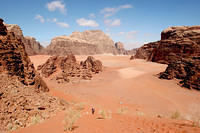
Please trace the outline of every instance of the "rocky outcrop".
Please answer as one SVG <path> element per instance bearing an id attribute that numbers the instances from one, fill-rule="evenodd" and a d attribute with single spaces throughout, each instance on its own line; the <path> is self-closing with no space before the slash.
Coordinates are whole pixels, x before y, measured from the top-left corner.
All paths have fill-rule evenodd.
<path id="1" fill-rule="evenodd" d="M 114 45 L 114 42 L 105 34 L 102 31 L 98 30 L 92 30 L 90 31 L 78 32 L 74 32 L 69 36 L 62 36 L 56 37 L 52 39 L 50 44 L 46 49 L 46 54 L 55 55 L 65 55 L 69 54 L 84 55 L 103 54 L 106 53 L 117 54 L 117 51 Z"/>
<path id="2" fill-rule="evenodd" d="M 28 55 L 34 55 L 43 54 L 44 50 L 44 47 L 41 45 L 40 44 L 37 40 L 36 42 L 36 39 L 32 37 L 26 36 L 25 36 L 23 40 L 23 42 L 25 45 L 25 49 Z"/>
<path id="3" fill-rule="evenodd" d="M 125 50 L 124 45 L 122 42 L 117 42 L 116 41 L 115 46 L 117 50 L 117 54 L 122 55 L 135 55 L 137 50 L 138 49 Z"/>
<path id="4" fill-rule="evenodd" d="M 80 65 L 76 60 L 75 56 L 72 54 L 70 54 L 65 57 L 54 56 L 49 58 L 46 63 L 42 64 L 43 65 L 38 66 L 38 70 L 41 72 L 42 76 L 47 77 L 51 76 L 57 80 L 59 84 L 60 83 L 74 81 L 82 80 L 82 79 L 86 80 L 90 80 L 92 77 L 92 75 L 98 73 L 102 71 L 102 65 L 101 61 L 95 59 L 91 56 L 88 57 L 85 61 L 81 61 Z"/>
<path id="5" fill-rule="evenodd" d="M 97 73 L 102 72 L 102 67 L 103 69 L 102 62 L 100 60 L 96 60 L 94 57 L 90 56 L 88 56 L 88 57 L 85 61 L 80 63 L 80 65 L 84 68 L 82 69 L 86 69 L 94 73 Z"/>
<path id="6" fill-rule="evenodd" d="M 46 84 L 45 83 L 37 73 L 34 68 L 34 67 L 25 51 L 25 47 L 20 37 L 10 30 L 8 28 L 7 34 L 3 33 L 4 34 L 0 34 L 0 73 L 6 73 L 12 76 L 16 76 L 20 82 L 21 81 L 24 85 L 30 86 L 34 86 L 37 92 L 38 91 L 47 91 L 49 90 Z M 0 23 L 1 26 L 4 23 Z M 4 29 L 0 29 L 5 31 L 7 31 Z M 19 35 L 22 33 L 18 33 Z"/>
<path id="7" fill-rule="evenodd" d="M 177 26 L 175 27 L 170 27 L 162 31 L 161 36 L 161 40 L 159 41 L 147 44 L 146 44 L 140 48 L 138 50 L 135 56 L 135 58 L 139 58 L 144 59 L 155 62 L 167 64 L 171 62 L 172 61 L 189 56 L 200 56 L 200 26 Z"/>
<path id="8" fill-rule="evenodd" d="M 199 72 L 200 68 L 199 69 L 200 63 L 199 64 L 200 54 L 200 26 L 176 26 L 174 27 L 170 27 L 162 31 L 161 36 L 161 40 L 153 43 L 146 44 L 140 48 L 138 50 L 136 54 L 133 58 L 140 58 L 155 62 L 161 63 L 168 64 L 168 68 L 164 72 L 160 74 L 160 78 L 169 79 L 171 79 L 176 78 L 181 80 L 180 85 L 188 88 L 200 90 L 200 70 Z"/>
<path id="9" fill-rule="evenodd" d="M 176 27 L 171 27 L 164 30 L 161 34 L 161 40 L 159 45 L 152 53 L 149 59 L 150 61 L 168 64 L 169 63 L 179 59 L 184 58 L 196 56 L 200 56 L 200 26 L 180 26 Z"/>
<path id="10" fill-rule="evenodd" d="M 44 51 L 43 45 L 42 47 L 38 41 L 37 42 L 35 38 L 27 36 L 25 37 L 24 38 L 23 33 L 21 29 L 18 25 L 14 24 L 5 24 L 6 28 L 7 26 L 8 31 L 9 31 L 14 33 L 16 38 L 21 39 L 25 46 L 25 49 L 28 55 L 44 54 L 43 53 L 43 49 Z"/>
<path id="11" fill-rule="evenodd" d="M 143 59 L 148 60 L 150 57 L 154 49 L 156 49 L 160 43 L 160 41 L 156 41 L 158 42 L 154 42 L 146 44 L 141 47 L 137 49 L 136 54 L 130 58 L 131 60 L 134 59 Z"/>
<path id="12" fill-rule="evenodd" d="M 29 86 L 29 87 L 24 85 L 20 82 L 18 81 L 16 77 L 10 77 L 12 76 L 6 74 L 0 73 L 0 131 L 2 132 L 7 131 L 14 130 L 18 128 L 22 128 L 26 127 L 30 125 L 36 124 L 45 120 L 46 119 L 48 119 L 54 115 L 59 111 L 65 110 L 66 109 L 68 105 L 66 101 L 51 96 L 46 93 L 41 92 L 39 93 L 35 92 L 35 89 Z"/>
<path id="13" fill-rule="evenodd" d="M 159 77 L 163 79 L 174 79 L 172 78 L 180 79 L 180 85 L 187 88 L 191 89 L 195 89 L 200 90 L 200 55 L 199 57 L 195 57 L 189 58 L 190 57 L 179 59 L 178 61 L 170 62 L 170 63 L 165 71 L 165 72 L 160 73 L 160 75 Z"/>
<path id="14" fill-rule="evenodd" d="M 45 49 L 45 53 L 51 55 L 57 55 L 64 56 L 68 54 L 73 54 L 71 53 L 78 55 L 82 55 L 86 54 L 91 55 L 97 53 L 98 53 L 98 47 L 95 45 L 83 40 L 72 38 L 65 36 L 60 36 L 52 39 L 50 45 Z"/>
<path id="15" fill-rule="evenodd" d="M 49 90 L 45 83 L 35 70 L 34 67 L 25 51 L 25 47 L 20 37 L 13 32 L 7 29 L 4 25 L 2 19 L 0 19 L 0 79 L 0 131 L 4 132 L 17 129 L 17 128 L 26 127 L 32 124 L 35 124 L 49 118 L 50 117 L 57 112 L 63 110 L 67 107 L 67 103 L 64 101 L 54 97 L 50 96 L 45 92 Z"/>
<path id="16" fill-rule="evenodd" d="M 118 52 L 118 54 L 125 54 L 125 51 L 123 43 L 119 42 L 117 42 L 116 41 L 115 46 Z"/>

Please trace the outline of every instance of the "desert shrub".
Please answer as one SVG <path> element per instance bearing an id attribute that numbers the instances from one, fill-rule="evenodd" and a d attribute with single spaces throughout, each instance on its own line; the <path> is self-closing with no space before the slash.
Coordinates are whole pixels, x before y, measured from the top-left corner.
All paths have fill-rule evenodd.
<path id="1" fill-rule="evenodd" d="M 64 131 L 72 131 L 74 129 L 74 125 L 77 120 L 77 119 L 81 117 L 81 114 L 79 110 L 76 110 L 72 108 L 68 108 L 66 111 L 66 116 L 64 120 Z"/>
<path id="2" fill-rule="evenodd" d="M 100 119 L 107 119 L 107 118 L 111 119 L 112 117 L 112 113 L 109 109 L 108 111 L 102 109 L 100 110 L 99 110 L 98 114 L 101 115 L 97 118 Z"/>
<path id="3" fill-rule="evenodd" d="M 99 112 L 98 112 L 100 116 L 99 118 L 104 119 L 108 118 L 107 117 L 107 114 L 105 110 L 99 110 Z"/>
<path id="4" fill-rule="evenodd" d="M 179 111 L 175 111 L 171 116 L 172 119 L 176 119 L 180 118 L 181 115 Z"/>

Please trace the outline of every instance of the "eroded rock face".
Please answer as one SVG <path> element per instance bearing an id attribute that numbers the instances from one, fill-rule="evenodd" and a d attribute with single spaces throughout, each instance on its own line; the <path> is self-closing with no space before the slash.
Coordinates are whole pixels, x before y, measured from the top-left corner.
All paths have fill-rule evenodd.
<path id="1" fill-rule="evenodd" d="M 156 42 L 149 43 L 144 45 L 138 49 L 137 50 L 135 55 L 130 58 L 131 59 L 143 59 L 148 60 L 150 57 L 154 49 L 156 49 L 160 43 L 160 41 Z"/>
<path id="2" fill-rule="evenodd" d="M 127 50 L 124 49 L 124 46 L 122 42 L 117 42 L 116 41 L 115 46 L 117 50 L 118 54 L 124 55 L 128 55 L 129 54 Z"/>
<path id="3" fill-rule="evenodd" d="M 175 60 L 177 60 L 183 58 L 191 57 L 196 56 L 200 56 L 200 26 L 181 26 L 177 27 L 171 27 L 164 30 L 161 34 L 161 40 L 159 46 L 153 51 L 151 56 L 149 59 L 149 60 L 154 62 L 165 63 L 167 64 Z"/>
<path id="4" fill-rule="evenodd" d="M 94 57 L 90 56 L 83 62 L 82 61 L 80 65 L 85 69 L 89 69 L 88 70 L 93 72 L 96 73 L 102 72 L 102 67 L 103 69 L 102 64 L 100 60 L 96 60 Z"/>
<path id="5" fill-rule="evenodd" d="M 28 55 L 34 55 L 43 54 L 44 50 L 44 47 L 40 45 L 41 44 L 37 41 L 36 40 L 35 38 L 27 36 L 25 36 L 23 40 L 23 42 L 25 45 L 25 49 Z"/>
<path id="6" fill-rule="evenodd" d="M 181 80 L 180 83 L 180 85 L 190 89 L 195 89 L 200 90 L 200 57 L 193 57 L 191 58 L 185 58 L 179 59 L 179 60 L 174 62 L 170 62 L 170 63 L 165 71 L 165 72 L 160 73 L 160 78 L 165 79 L 171 79 L 176 78 Z"/>
<path id="7" fill-rule="evenodd" d="M 86 80 L 90 80 L 92 78 L 92 74 L 98 73 L 102 71 L 102 65 L 101 61 L 97 60 L 90 56 L 84 61 L 83 61 L 79 64 L 76 60 L 75 56 L 72 54 L 70 54 L 65 57 L 54 56 L 49 58 L 45 64 L 38 66 L 38 70 L 42 72 L 40 73 L 46 78 L 54 74 L 55 74 L 54 76 L 58 82 L 59 83 L 74 81 L 77 81 L 82 79 Z"/>
<path id="8" fill-rule="evenodd" d="M 24 45 L 21 39 L 18 35 L 16 37 L 15 33 L 9 30 L 7 31 L 7 35 L 0 35 L 0 73 L 4 72 L 12 76 L 17 76 L 18 79 L 24 84 L 28 86 L 35 86 L 37 92 L 38 91 L 47 91 L 49 90 L 47 86 L 41 78 L 36 72 L 33 65 L 30 60 L 27 54 L 26 54 Z M 1 26 L 3 23 L 0 24 Z"/>
<path id="9" fill-rule="evenodd" d="M 98 30 L 93 30 L 89 31 L 79 32 L 74 32 L 69 36 L 62 36 L 56 37 L 52 39 L 50 44 L 46 49 L 46 54 L 55 55 L 59 55 L 64 56 L 68 54 L 82 55 L 86 55 L 101 54 L 108 53 L 113 54 L 117 54 L 117 51 L 114 45 L 114 42 L 105 34 L 102 31 Z"/>
<path id="10" fill-rule="evenodd" d="M 2 73 L 0 73 L 0 131 L 2 132 L 7 131 L 14 130 L 18 128 L 23 128 L 33 124 L 35 124 L 49 118 L 59 111 L 65 110 L 65 109 L 68 105 L 66 101 L 51 96 L 46 93 L 41 92 L 39 93 L 35 92 L 35 89 L 29 86 L 26 86 L 19 82 L 16 77 L 12 77 L 9 75 Z"/>
<path id="11" fill-rule="evenodd" d="M 6 29 L 6 26 L 4 26 L 3 22 L 0 18 L 0 79 L 0 132 L 5 132 L 19 128 L 28 126 L 47 119 L 57 112 L 65 109 L 68 104 L 64 101 L 54 97 L 50 96 L 45 92 L 49 90 L 45 83 L 42 79 L 36 72 L 33 65 L 25 52 L 25 48 L 23 43 L 20 37 L 15 35 L 15 33 Z"/>
<path id="12" fill-rule="evenodd" d="M 92 54 L 98 53 L 98 47 L 95 45 L 83 40 L 72 38 L 65 36 L 60 36 L 52 39 L 50 45 L 45 49 L 45 53 L 51 55 L 57 55 L 64 56 L 72 53 L 77 55 Z"/>
<path id="13" fill-rule="evenodd" d="M 174 27 L 170 27 L 162 31 L 161 36 L 161 40 L 157 42 L 151 43 L 145 45 L 140 48 L 139 49 L 134 57 L 135 58 L 140 58 L 155 62 L 161 63 L 168 64 L 168 68 L 164 72 L 160 74 L 160 78 L 169 79 L 178 78 L 176 79 L 181 79 L 180 84 L 183 86 L 188 88 L 200 90 L 200 81 L 199 77 L 200 73 L 199 69 L 200 63 L 199 65 L 200 51 L 200 26 L 178 26 Z"/>
<path id="14" fill-rule="evenodd" d="M 42 50 L 44 50 L 43 45 L 42 47 L 38 41 L 37 42 L 35 38 L 27 36 L 25 37 L 24 38 L 23 33 L 21 29 L 18 25 L 14 24 L 5 24 L 6 28 L 7 26 L 8 31 L 12 32 L 14 33 L 16 38 L 21 39 L 25 46 L 26 53 L 29 55 L 43 54 L 44 51 Z"/>
<path id="15" fill-rule="evenodd" d="M 139 58 L 144 59 L 155 62 L 168 64 L 169 63 L 172 61 L 189 56 L 200 56 L 200 26 L 177 26 L 175 27 L 170 27 L 162 31 L 161 35 L 161 39 L 160 41 L 147 44 L 146 44 L 140 48 L 138 50 L 135 56 L 135 58 Z"/>

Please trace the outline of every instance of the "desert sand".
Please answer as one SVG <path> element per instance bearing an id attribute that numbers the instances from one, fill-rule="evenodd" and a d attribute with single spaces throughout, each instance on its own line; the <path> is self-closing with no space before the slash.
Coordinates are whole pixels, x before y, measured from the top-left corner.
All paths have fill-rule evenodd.
<path id="1" fill-rule="evenodd" d="M 75 129 L 70 132 L 77 133 L 200 133 L 200 128 L 194 126 L 193 121 L 200 119 L 200 92 L 180 87 L 177 80 L 162 80 L 158 78 L 157 74 L 164 71 L 167 65 L 149 62 L 137 59 L 130 61 L 128 56 L 95 55 L 94 57 L 102 61 L 104 66 L 103 72 L 94 76 L 91 81 L 85 81 L 63 84 L 59 84 L 50 78 L 44 78 L 50 89 L 50 94 L 63 99 L 71 103 L 84 103 L 84 108 L 81 112 L 81 117 L 75 122 Z M 65 132 L 63 121 L 65 117 L 65 111 L 64 111 L 47 120 L 32 126 L 14 131 L 14 133 L 60 133 Z M 41 55 L 34 56 L 30 56 L 32 62 L 34 63 L 35 67 L 45 62 L 49 56 Z M 99 119 L 99 110 L 104 110 L 109 115 L 104 119 Z M 88 56 L 76 56 L 78 61 L 85 60 Z M 176 111 L 180 116 L 175 119 L 170 119 Z M 95 107 L 95 114 L 91 115 L 91 108 Z"/>

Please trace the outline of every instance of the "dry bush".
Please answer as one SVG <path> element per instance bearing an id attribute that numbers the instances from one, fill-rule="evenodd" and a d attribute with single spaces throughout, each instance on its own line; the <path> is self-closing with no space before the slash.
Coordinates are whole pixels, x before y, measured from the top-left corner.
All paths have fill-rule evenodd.
<path id="1" fill-rule="evenodd" d="M 68 108 L 66 111 L 66 116 L 64 120 L 64 131 L 70 131 L 74 130 L 75 126 L 74 125 L 78 118 L 79 119 L 81 116 L 81 114 L 79 110 L 76 110 L 72 108 Z"/>
<path id="2" fill-rule="evenodd" d="M 171 116 L 172 119 L 179 119 L 181 116 L 180 112 L 176 110 Z"/>
<path id="3" fill-rule="evenodd" d="M 99 110 L 98 114 L 101 116 L 97 118 L 100 119 L 105 119 L 109 118 L 109 120 L 112 116 L 111 115 L 112 112 L 111 111 L 107 111 L 102 109 L 103 110 Z"/>

